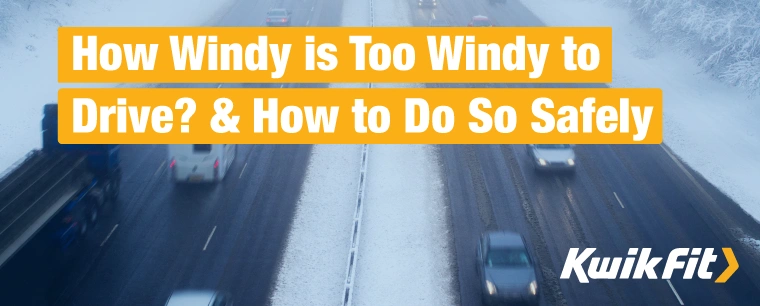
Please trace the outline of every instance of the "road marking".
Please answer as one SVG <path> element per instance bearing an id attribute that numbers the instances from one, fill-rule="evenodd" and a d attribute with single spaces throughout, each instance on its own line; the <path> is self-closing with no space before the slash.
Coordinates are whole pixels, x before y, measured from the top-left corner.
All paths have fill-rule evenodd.
<path id="1" fill-rule="evenodd" d="M 314 10 L 314 6 L 311 7 L 311 12 L 315 11 Z"/>
<path id="2" fill-rule="evenodd" d="M 107 242 L 119 225 L 120 224 L 116 224 L 101 244 L 100 247 L 104 246 L 106 242 Z"/>
<path id="3" fill-rule="evenodd" d="M 307 27 L 310 23 L 310 19 L 308 19 L 306 23 Z"/>
<path id="4" fill-rule="evenodd" d="M 616 193 L 617 192 L 613 192 L 614 195 L 616 199 L 622 208 L 625 208 L 622 202 Z"/>
<path id="5" fill-rule="evenodd" d="M 166 161 L 165 159 L 160 166 L 158 168 L 154 174 L 154 176 L 157 176 L 161 171 L 165 165 Z"/>
<path id="6" fill-rule="evenodd" d="M 216 229 L 216 227 L 215 225 L 211 232 L 207 239 L 207 240 L 204 246 L 203 251 L 205 251 L 206 250 L 208 245 L 210 241 L 213 236 Z"/>
<path id="7" fill-rule="evenodd" d="M 433 18 L 435 21 L 436 17 L 434 13 L 433 13 L 431 13 L 432 20 Z"/>
<path id="8" fill-rule="evenodd" d="M 222 87 L 223 84 L 219 84 L 217 88 L 218 88 L 218 89 Z"/>
<path id="9" fill-rule="evenodd" d="M 247 166 L 247 163 L 245 163 L 243 169 L 242 169 L 240 174 L 239 179 L 242 178 L 244 172 Z"/>
<path id="10" fill-rule="evenodd" d="M 666 280 L 672 291 L 677 298 L 679 302 L 680 305 L 684 305 L 683 301 L 682 300 L 672 284 L 669 279 L 666 279 Z"/>
<path id="11" fill-rule="evenodd" d="M 281 84 L 280 88 L 282 88 L 286 85 L 284 84 L 285 83 Z"/>

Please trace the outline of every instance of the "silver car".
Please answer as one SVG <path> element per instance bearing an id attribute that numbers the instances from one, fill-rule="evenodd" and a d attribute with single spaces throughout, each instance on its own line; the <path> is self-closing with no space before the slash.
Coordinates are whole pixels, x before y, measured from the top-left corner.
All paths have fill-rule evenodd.
<path id="1" fill-rule="evenodd" d="M 538 304 L 539 298 L 534 263 L 528 251 L 524 238 L 519 233 L 504 231 L 490 231 L 482 235 L 477 248 L 477 269 L 481 283 L 483 305 L 489 305 L 514 302 L 533 304 Z"/>
<path id="2" fill-rule="evenodd" d="M 221 292 L 209 290 L 179 290 L 174 292 L 167 302 L 165 306 L 232 306 L 232 301 L 229 295 Z"/>
<path id="3" fill-rule="evenodd" d="M 576 167 L 576 158 L 574 150 L 574 145 L 564 144 L 528 144 L 528 153 L 532 159 L 535 170 L 565 170 L 574 171 Z"/>

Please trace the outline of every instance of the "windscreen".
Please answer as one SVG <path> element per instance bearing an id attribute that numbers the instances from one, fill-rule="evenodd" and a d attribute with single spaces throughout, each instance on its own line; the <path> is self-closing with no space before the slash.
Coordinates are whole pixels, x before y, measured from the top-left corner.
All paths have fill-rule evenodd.
<path id="1" fill-rule="evenodd" d="M 531 264 L 527 253 L 524 249 L 508 248 L 502 248 L 500 249 L 490 249 L 486 258 L 486 265 L 489 267 L 502 268 L 529 267 Z"/>
<path id="2" fill-rule="evenodd" d="M 570 145 L 566 144 L 543 144 L 539 145 L 536 145 L 537 148 L 542 149 L 565 149 L 570 148 Z"/>

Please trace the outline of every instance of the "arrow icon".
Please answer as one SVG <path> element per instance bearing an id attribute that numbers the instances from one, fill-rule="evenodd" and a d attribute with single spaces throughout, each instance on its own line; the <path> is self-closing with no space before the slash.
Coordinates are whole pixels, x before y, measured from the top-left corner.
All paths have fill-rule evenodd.
<path id="1" fill-rule="evenodd" d="M 716 280 L 715 283 L 725 283 L 734 273 L 739 267 L 739 265 L 731 248 L 722 248 L 724 254 L 728 263 L 728 266 L 721 274 Z"/>

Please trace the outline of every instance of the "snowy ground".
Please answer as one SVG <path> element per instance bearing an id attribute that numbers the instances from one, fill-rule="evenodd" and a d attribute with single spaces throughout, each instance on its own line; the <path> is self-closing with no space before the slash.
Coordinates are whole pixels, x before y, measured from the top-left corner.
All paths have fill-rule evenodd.
<path id="1" fill-rule="evenodd" d="M 444 196 L 442 179 L 434 146 L 383 145 L 369 146 L 367 157 L 366 181 L 362 199 L 363 205 L 359 217 L 355 264 L 352 274 L 347 273 L 353 220 L 357 213 L 356 208 L 358 176 L 361 165 L 361 146 L 343 146 L 317 145 L 308 170 L 305 184 L 272 298 L 272 305 L 302 305 L 305 300 L 314 305 L 337 305 L 343 301 L 346 284 L 352 294 L 349 301 L 353 305 L 427 305 L 446 306 L 455 304 L 452 292 L 453 272 L 449 264 L 451 253 L 448 249 L 447 207 Z M 375 2 L 372 6 L 374 14 L 370 15 L 370 0 L 344 0 L 342 26 L 370 26 L 373 19 L 376 26 L 410 25 L 408 4 L 401 0 Z M 332 88 L 366 88 L 370 84 L 331 84 Z M 375 84 L 375 87 L 419 86 L 407 84 Z M 316 239 L 312 239 L 315 233 L 321 233 Z M 312 283 L 304 280 L 320 280 Z"/>
<path id="2" fill-rule="evenodd" d="M 272 306 L 319 305 L 339 305 L 343 298 L 346 256 L 350 246 L 353 215 L 355 206 L 359 179 L 359 166 L 361 162 L 361 145 L 317 145 L 313 149 L 292 227 L 274 288 L 272 299 Z"/>
<path id="3" fill-rule="evenodd" d="M 32 149 L 41 146 L 40 128 L 43 104 L 57 101 L 57 91 L 62 86 L 57 83 L 57 27 L 62 26 L 181 26 L 214 24 L 229 8 L 234 0 L 128 0 L 112 1 L 90 0 L 34 1 L 19 6 L 15 0 L 0 0 L 0 23 L 1 34 L 0 41 L 0 91 L 3 95 L 0 100 L 3 110 L 0 114 L 0 173 Z M 112 87 L 118 84 L 88 84 L 87 87 Z M 81 84 L 65 85 L 65 87 L 81 87 Z"/>
<path id="4" fill-rule="evenodd" d="M 760 171 L 760 123 L 757 119 L 760 114 L 760 98 L 749 99 L 747 93 L 723 84 L 701 73 L 696 61 L 664 45 L 655 43 L 653 37 L 633 20 L 632 16 L 622 8 L 614 7 L 599 1 L 587 0 L 528 0 L 521 2 L 549 26 L 611 26 L 613 30 L 613 87 L 649 87 L 662 88 L 664 97 L 664 141 L 681 159 L 740 204 L 755 219 L 760 220 L 760 189 L 757 184 L 757 175 Z"/>
<path id="5" fill-rule="evenodd" d="M 440 306 L 455 305 L 452 288 L 453 274 L 450 265 L 452 253 L 448 249 L 447 207 L 443 193 L 443 184 L 436 159 L 436 147 L 424 145 L 372 145 L 369 152 L 368 178 L 363 218 L 361 243 L 355 284 L 354 305 L 360 306 L 379 305 L 431 305 Z"/>

